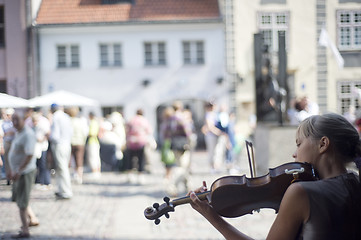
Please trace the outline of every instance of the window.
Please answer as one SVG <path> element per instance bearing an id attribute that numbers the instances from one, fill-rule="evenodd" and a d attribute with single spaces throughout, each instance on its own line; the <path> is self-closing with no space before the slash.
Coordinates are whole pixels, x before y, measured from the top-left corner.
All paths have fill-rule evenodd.
<path id="1" fill-rule="evenodd" d="M 287 35 L 289 18 L 288 13 L 282 12 L 278 12 L 280 13 L 259 13 L 258 15 L 258 19 L 259 31 L 263 34 L 264 44 L 268 45 L 270 52 L 277 52 L 278 50 L 278 33 L 283 31 L 284 33 L 285 31 L 286 41 L 286 46 L 287 44 Z"/>
<path id="2" fill-rule="evenodd" d="M 124 107 L 122 106 L 116 105 L 118 106 L 104 106 L 101 108 L 102 112 L 102 115 L 105 116 L 112 114 L 114 112 L 123 113 Z"/>
<path id="3" fill-rule="evenodd" d="M 146 42 L 144 43 L 145 61 L 145 65 L 166 65 L 166 61 L 165 44 L 164 42 Z"/>
<path id="4" fill-rule="evenodd" d="M 357 10 L 349 11 L 341 10 L 337 12 L 337 27 L 338 43 L 338 47 L 342 50 L 361 50 L 361 10 Z"/>
<path id="5" fill-rule="evenodd" d="M 121 55 L 121 44 L 100 44 L 100 65 L 101 67 L 114 66 L 122 66 Z"/>
<path id="6" fill-rule="evenodd" d="M 347 112 L 350 107 L 350 106 L 354 106 L 356 110 L 361 110 L 361 107 L 358 99 L 360 98 L 360 97 L 357 92 L 361 91 L 361 81 L 351 81 L 353 82 L 345 81 L 339 81 L 337 85 L 338 105 L 338 112 L 341 114 L 345 114 L 343 113 Z"/>
<path id="7" fill-rule="evenodd" d="M 80 66 L 79 59 L 79 46 L 75 45 L 60 45 L 58 46 L 57 47 L 57 64 L 58 68 L 76 68 Z"/>
<path id="8" fill-rule="evenodd" d="M 204 45 L 203 41 L 184 41 L 183 44 L 183 60 L 184 64 L 204 64 L 205 60 L 204 59 Z"/>
<path id="9" fill-rule="evenodd" d="M 7 93 L 7 81 L 6 80 L 2 80 L 1 78 L 0 83 L 0 93 Z"/>
<path id="10" fill-rule="evenodd" d="M 0 6 L 0 48 L 5 46 L 5 29 L 4 8 L 3 6 Z"/>

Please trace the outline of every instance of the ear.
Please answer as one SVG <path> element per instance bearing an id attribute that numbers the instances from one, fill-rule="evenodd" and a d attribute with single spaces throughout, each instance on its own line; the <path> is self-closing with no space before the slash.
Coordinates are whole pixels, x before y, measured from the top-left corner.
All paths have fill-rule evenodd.
<path id="1" fill-rule="evenodd" d="M 330 141 L 328 137 L 325 136 L 323 137 L 319 140 L 319 152 L 322 153 L 326 152 L 330 145 Z"/>

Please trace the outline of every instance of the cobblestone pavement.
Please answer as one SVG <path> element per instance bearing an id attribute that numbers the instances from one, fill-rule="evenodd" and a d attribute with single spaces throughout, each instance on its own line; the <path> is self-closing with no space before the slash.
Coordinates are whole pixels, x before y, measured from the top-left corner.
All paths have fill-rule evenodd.
<path id="1" fill-rule="evenodd" d="M 150 163 L 150 173 L 145 176 L 144 184 L 128 183 L 126 174 L 115 172 L 104 172 L 100 179 L 95 180 L 90 178 L 86 173 L 82 185 L 73 185 L 74 197 L 69 200 L 56 200 L 54 196 L 54 190 L 45 190 L 33 189 L 30 202 L 33 209 L 40 221 L 40 226 L 30 228 L 32 239 L 131 239 L 185 239 L 189 240 L 202 239 L 224 239 L 217 231 L 187 204 L 175 207 L 175 212 L 170 213 L 170 219 L 162 218 L 160 224 L 156 225 L 144 217 L 144 209 L 156 202 L 162 203 L 165 195 L 163 178 L 164 174 L 164 168 L 159 159 L 158 153 L 153 153 Z M 20 228 L 20 220 L 16 204 L 10 201 L 11 191 L 5 180 L 0 180 L 0 239 L 9 239 L 11 235 L 17 233 Z M 229 219 L 235 226 L 257 239 L 264 239 L 275 217 L 274 210 L 263 209 L 260 213 L 249 214 L 239 218 Z M 199 187 L 204 179 L 209 187 L 215 179 L 227 173 L 210 174 L 205 152 L 195 152 L 193 158 L 190 180 L 191 188 Z"/>

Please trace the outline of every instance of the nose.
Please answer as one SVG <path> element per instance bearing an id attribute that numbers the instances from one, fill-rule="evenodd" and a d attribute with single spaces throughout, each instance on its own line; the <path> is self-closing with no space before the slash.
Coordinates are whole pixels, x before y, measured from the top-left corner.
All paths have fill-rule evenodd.
<path id="1" fill-rule="evenodd" d="M 296 151 L 292 154 L 292 157 L 296 159 L 297 156 Z"/>

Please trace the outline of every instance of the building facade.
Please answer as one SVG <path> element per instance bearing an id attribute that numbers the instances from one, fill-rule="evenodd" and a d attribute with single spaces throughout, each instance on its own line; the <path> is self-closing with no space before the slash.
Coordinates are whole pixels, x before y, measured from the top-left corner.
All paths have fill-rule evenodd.
<path id="1" fill-rule="evenodd" d="M 278 33 L 284 31 L 286 42 L 288 85 L 289 89 L 288 93 L 291 98 L 306 96 L 319 105 L 321 113 L 333 111 L 343 115 L 352 105 L 359 109 L 359 96 L 354 93 L 354 87 L 359 87 L 361 78 L 361 54 L 360 27 L 361 1 L 353 0 L 312 0 L 308 1 L 288 0 L 223 0 L 225 19 L 234 26 L 225 34 L 232 36 L 228 42 L 232 43 L 233 55 L 227 53 L 228 68 L 238 76 L 237 85 L 236 105 L 239 115 L 240 123 L 246 126 L 250 115 L 254 114 L 256 109 L 255 90 L 254 34 L 262 33 L 264 44 L 268 44 L 271 55 L 271 61 L 277 78 L 278 56 Z M 328 46 L 319 41 L 322 28 L 328 35 Z M 344 62 L 342 67 L 342 58 Z"/>
<path id="2" fill-rule="evenodd" d="M 158 110 L 176 100 L 182 100 L 192 111 L 196 120 L 203 121 L 203 105 L 205 101 L 215 100 L 220 102 L 227 101 L 229 88 L 225 80 L 224 30 L 222 17 L 216 0 L 182 1 L 157 0 L 137 1 L 124 0 L 104 1 L 73 1 L 43 0 L 33 28 L 38 40 L 38 68 L 37 75 L 39 90 L 35 95 L 40 95 L 57 90 L 67 90 L 99 101 L 105 114 L 115 110 L 121 111 L 126 118 L 133 116 L 137 108 L 143 108 L 146 116 L 155 126 L 160 114 Z"/>
<path id="3" fill-rule="evenodd" d="M 11 0 L 0 0 L 0 92 L 26 98 L 29 97 L 29 89 L 28 80 L 29 72 L 28 63 L 27 26 L 27 11 L 28 5 L 27 1 L 23 0 L 9 1 Z"/>

